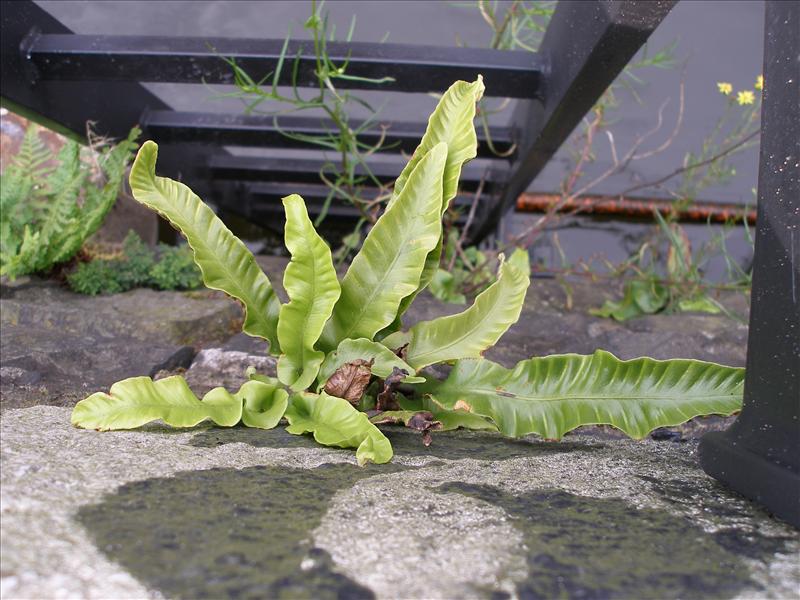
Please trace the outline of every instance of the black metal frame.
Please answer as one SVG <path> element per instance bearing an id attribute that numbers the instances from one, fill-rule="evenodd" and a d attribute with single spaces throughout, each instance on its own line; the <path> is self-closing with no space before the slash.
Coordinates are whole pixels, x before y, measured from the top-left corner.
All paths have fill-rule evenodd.
<path id="1" fill-rule="evenodd" d="M 765 25 L 764 79 L 758 203 L 744 403 L 742 412 L 732 427 L 724 433 L 708 433 L 699 445 L 701 463 L 706 472 L 743 494 L 765 505 L 772 512 L 800 528 L 800 167 L 800 3 L 767 0 Z"/>
<path id="2" fill-rule="evenodd" d="M 279 132 L 272 118 L 174 111 L 142 87 L 139 82 L 233 83 L 233 71 L 221 57 L 233 58 L 255 81 L 275 70 L 285 41 L 223 38 L 75 35 L 30 0 L 2 4 L 2 101 L 38 120 L 43 118 L 77 136 L 85 135 L 85 122 L 92 118 L 100 133 L 120 138 L 137 122 L 149 137 L 160 144 L 159 169 L 167 176 L 180 177 L 204 197 L 221 208 L 260 221 L 263 217 L 275 224 L 274 208 L 294 173 L 296 183 L 315 198 L 326 192 L 322 185 L 311 181 L 321 162 L 299 161 L 278 180 L 251 160 L 232 157 L 222 146 L 255 146 L 279 149 L 302 147 Z M 348 61 L 347 74 L 367 78 L 390 76 L 396 80 L 380 89 L 404 93 L 441 92 L 457 79 L 472 80 L 482 73 L 490 95 L 517 99 L 519 106 L 509 127 L 495 127 L 489 132 L 500 157 L 490 152 L 480 133 L 479 157 L 489 161 L 483 172 L 469 171 L 463 190 L 470 191 L 485 177 L 484 194 L 471 229 L 473 242 L 492 233 L 503 214 L 513 207 L 513 200 L 531 182 L 598 98 L 634 55 L 677 0 L 562 0 L 557 7 L 539 53 L 372 43 L 329 43 L 326 49 L 334 62 Z M 424 130 L 425 122 L 389 124 L 384 152 L 413 152 Z M 299 59 L 298 86 L 317 86 L 312 42 L 290 40 L 286 56 Z M 280 129 L 313 134 L 327 131 L 321 118 L 282 117 Z M 390 167 L 380 166 L 381 177 L 391 181 L 404 163 L 398 158 Z M 227 164 L 225 182 L 211 185 L 221 162 Z M 366 143 L 377 141 L 381 133 L 378 125 L 363 135 Z M 363 82 L 340 80 L 337 87 L 364 87 Z M 357 216 L 355 209 L 336 209 L 339 216 Z M 290 69 L 283 69 L 281 83 L 290 84 Z M 265 162 L 271 169 L 283 166 L 274 160 Z M 251 201 L 273 206 L 248 206 Z M 228 181 L 235 172 L 239 182 Z"/>

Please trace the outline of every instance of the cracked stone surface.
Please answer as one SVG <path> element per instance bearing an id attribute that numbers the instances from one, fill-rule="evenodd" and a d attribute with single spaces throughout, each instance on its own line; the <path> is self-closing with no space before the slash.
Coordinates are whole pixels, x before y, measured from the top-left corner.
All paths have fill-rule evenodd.
<path id="1" fill-rule="evenodd" d="M 794 598 L 800 583 L 800 540 L 796 531 L 718 485 L 697 467 L 696 442 L 637 442 L 572 435 L 560 443 L 502 439 L 498 435 L 458 432 L 437 435 L 431 448 L 422 447 L 418 435 L 390 429 L 397 456 L 391 465 L 356 467 L 352 451 L 318 448 L 310 438 L 290 436 L 281 428 L 270 431 L 200 427 L 179 432 L 155 425 L 137 431 L 101 433 L 71 428 L 66 408 L 42 406 L 4 411 L 0 423 L 3 444 L 0 494 L 3 598 L 313 597 L 318 598 L 408 598 L 607 597 Z"/>

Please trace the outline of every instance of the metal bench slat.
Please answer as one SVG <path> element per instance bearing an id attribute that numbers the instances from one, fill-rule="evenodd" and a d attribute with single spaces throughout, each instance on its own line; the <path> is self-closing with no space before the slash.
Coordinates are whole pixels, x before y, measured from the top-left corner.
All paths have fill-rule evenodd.
<path id="1" fill-rule="evenodd" d="M 28 45 L 27 55 L 43 80 L 117 81 L 234 84 L 233 70 L 221 57 L 232 58 L 255 82 L 271 76 L 280 58 L 284 40 L 154 36 L 121 36 L 65 34 L 41 34 Z M 374 79 L 391 76 L 396 81 L 380 85 L 337 78 L 333 83 L 340 88 L 371 89 L 406 92 L 441 92 L 456 80 L 474 80 L 479 73 L 484 76 L 489 94 L 500 97 L 529 98 L 536 95 L 542 78 L 542 62 L 538 55 L 527 52 L 510 52 L 487 49 L 358 42 L 329 42 L 326 50 L 335 65 L 347 64 L 346 75 Z M 316 61 L 312 41 L 294 40 L 289 42 L 279 85 L 292 85 L 292 61 L 299 60 L 297 86 L 318 87 L 318 81 L 314 74 Z"/>
<path id="2" fill-rule="evenodd" d="M 144 113 L 141 124 L 148 134 L 158 142 L 167 143 L 195 142 L 234 146 L 247 146 L 295 148 L 315 148 L 312 144 L 287 137 L 280 130 L 306 135 L 323 135 L 333 127 L 329 119 L 318 117 L 286 116 L 278 118 L 277 125 L 273 116 L 261 115 L 241 115 L 220 113 L 155 110 Z M 384 141 L 385 152 L 413 152 L 424 134 L 426 123 L 402 122 L 388 123 Z M 490 127 L 490 134 L 493 145 L 499 153 L 506 153 L 512 146 L 512 130 L 506 127 Z M 379 121 L 359 136 L 360 140 L 369 145 L 375 145 L 381 138 L 381 122 Z M 483 143 L 479 145 L 479 156 L 485 158 L 499 158 Z M 479 127 L 478 138 L 481 143 L 486 140 L 483 130 Z M 351 123 L 355 130 L 362 125 L 363 121 Z M 515 157 L 513 153 L 503 160 L 511 160 Z"/>

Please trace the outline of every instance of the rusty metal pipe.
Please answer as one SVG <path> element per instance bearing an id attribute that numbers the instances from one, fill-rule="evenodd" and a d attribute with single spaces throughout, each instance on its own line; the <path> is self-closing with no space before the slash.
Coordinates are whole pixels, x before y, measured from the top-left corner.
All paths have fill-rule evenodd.
<path id="1" fill-rule="evenodd" d="M 676 201 L 661 199 L 638 199 L 613 196 L 587 195 L 567 201 L 556 209 L 560 213 L 578 212 L 582 214 L 615 216 L 620 218 L 651 219 L 655 209 L 663 216 L 675 216 L 680 222 L 704 222 L 723 223 L 730 222 L 739 223 L 746 219 L 748 224 L 753 225 L 756 221 L 756 211 L 740 205 L 708 202 L 695 202 L 685 207 L 680 206 Z M 562 200 L 561 195 L 555 194 L 522 193 L 518 198 L 516 204 L 516 211 L 541 213 L 549 211 Z"/>

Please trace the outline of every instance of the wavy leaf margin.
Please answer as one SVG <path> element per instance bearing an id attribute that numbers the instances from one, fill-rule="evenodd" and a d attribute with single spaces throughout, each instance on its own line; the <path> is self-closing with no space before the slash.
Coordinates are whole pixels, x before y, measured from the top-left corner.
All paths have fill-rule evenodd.
<path id="1" fill-rule="evenodd" d="M 255 258 L 240 239 L 234 236 L 217 216 L 188 186 L 170 179 L 156 176 L 155 169 L 158 153 L 158 144 L 147 140 L 139 150 L 131 170 L 129 182 L 135 199 L 159 213 L 183 233 L 193 251 L 195 261 L 200 269 L 206 286 L 226 293 L 242 302 L 245 312 L 243 331 L 249 335 L 270 340 L 270 353 L 278 355 L 280 351 L 277 330 L 280 302 L 269 280 L 257 264 Z"/>
<path id="2" fill-rule="evenodd" d="M 484 359 L 471 359 L 458 361 L 444 382 L 428 382 L 425 391 L 450 410 L 457 406 L 492 419 L 504 435 L 515 437 L 535 433 L 547 439 L 559 439 L 567 432 L 584 425 L 610 425 L 639 440 L 658 427 L 674 426 L 698 416 L 712 414 L 729 415 L 741 410 L 745 369 L 688 359 L 657 360 L 646 357 L 622 361 L 609 352 L 598 350 L 592 355 L 563 354 L 530 359 L 519 362 L 513 370 Z"/>

